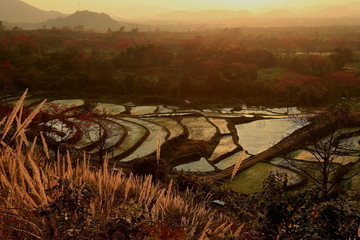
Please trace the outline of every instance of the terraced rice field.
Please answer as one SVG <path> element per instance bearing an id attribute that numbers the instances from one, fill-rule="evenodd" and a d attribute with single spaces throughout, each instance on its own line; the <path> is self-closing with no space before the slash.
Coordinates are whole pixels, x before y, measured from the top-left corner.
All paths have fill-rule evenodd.
<path id="1" fill-rule="evenodd" d="M 125 112 L 126 108 L 123 106 L 115 104 L 105 103 L 97 103 L 95 110 L 100 112 L 103 113 L 111 115 L 117 115 L 122 113 Z"/>
<path id="2" fill-rule="evenodd" d="M 227 169 L 235 165 L 242 153 L 241 147 L 247 150 L 244 159 L 268 149 L 302 126 L 290 119 L 292 115 L 304 114 L 297 108 L 249 108 L 242 106 L 242 111 L 234 111 L 235 108 L 184 109 L 177 106 L 137 106 L 132 103 L 117 104 L 107 103 L 98 103 L 94 111 L 104 112 L 107 116 L 102 119 L 103 128 L 99 129 L 99 125 L 89 120 L 75 117 L 78 110 L 83 108 L 84 101 L 80 99 L 71 99 L 69 100 L 58 100 L 51 102 L 64 107 L 78 107 L 73 111 L 69 111 L 65 117 L 67 121 L 74 122 L 78 127 L 88 126 L 83 131 L 81 139 L 72 146 L 78 149 L 84 149 L 90 154 L 96 155 L 98 149 L 96 145 L 100 138 L 107 134 L 104 148 L 109 150 L 112 163 L 130 162 L 138 158 L 148 156 L 156 152 L 159 138 L 160 145 L 170 140 L 179 144 L 178 150 L 189 149 L 194 152 L 185 152 L 183 156 L 198 156 L 199 160 L 188 163 L 190 159 L 182 160 L 179 156 L 180 162 L 176 159 L 163 159 L 177 170 L 207 173 Z M 289 184 L 295 184 L 302 180 L 300 176 L 285 167 L 290 167 L 284 159 L 274 159 L 269 163 L 259 162 L 241 172 L 231 181 L 226 182 L 226 185 L 236 191 L 243 193 L 252 193 L 262 190 L 262 181 L 272 171 L 287 172 L 289 179 Z M 52 127 L 55 131 L 47 135 L 55 141 L 61 141 L 77 134 L 76 129 L 68 129 L 57 120 L 53 120 L 45 124 Z M 299 164 L 310 169 L 314 167 L 314 162 L 309 153 L 305 151 L 297 151 L 291 155 Z M 353 136 L 347 139 L 347 144 L 352 149 L 360 150 L 360 136 Z M 353 153 L 344 163 L 357 160 L 359 153 Z M 229 124 L 233 121 L 246 123 L 235 125 L 236 133 Z M 174 147 L 167 144 L 164 150 L 171 151 Z M 57 136 L 56 133 L 66 132 L 67 136 Z M 337 162 L 344 161 L 341 156 Z M 248 159 L 247 164 L 253 160 Z M 238 138 L 238 142 L 233 141 Z"/>
<path id="3" fill-rule="evenodd" d="M 339 141 L 339 145 L 337 146 L 336 151 L 332 156 L 333 162 L 345 165 L 351 163 L 358 161 L 360 156 L 360 133 L 359 136 L 355 136 L 348 138 L 343 139 Z M 318 151 L 315 150 L 314 146 L 309 146 L 304 150 L 300 149 L 289 154 L 289 158 L 290 157 L 297 160 L 302 160 L 307 161 L 316 162 L 320 159 L 321 160 L 320 154 L 322 153 L 323 147 L 318 147 Z M 349 128 L 345 129 L 341 129 L 337 131 L 332 135 L 326 137 L 318 142 L 318 146 L 327 146 L 331 143 L 334 143 L 336 138 L 340 137 L 344 134 L 353 133 L 359 131 L 359 128 Z M 336 148 L 332 148 L 334 152 Z"/>
<path id="4" fill-rule="evenodd" d="M 209 108 L 204 110 L 194 109 L 184 109 L 177 106 L 167 106 L 163 105 L 153 106 L 137 106 L 132 103 L 117 104 L 107 103 L 98 103 L 95 110 L 106 114 L 102 122 L 103 127 L 99 131 L 99 125 L 85 119 L 78 119 L 71 117 L 71 111 L 66 121 L 71 121 L 80 126 L 87 126 L 88 130 L 83 128 L 82 138 L 73 146 L 78 149 L 86 149 L 89 154 L 95 154 L 99 151 L 96 145 L 100 138 L 106 136 L 104 149 L 111 151 L 110 157 L 117 162 L 127 162 L 156 153 L 159 138 L 160 145 L 181 135 L 180 142 L 187 137 L 189 141 L 199 141 L 199 145 L 212 144 L 207 150 L 212 151 L 201 157 L 196 161 L 185 164 L 178 163 L 175 169 L 198 172 L 208 172 L 230 168 L 237 162 L 241 154 L 240 145 L 246 149 L 250 154 L 256 154 L 270 147 L 300 127 L 289 119 L 276 119 L 256 120 L 259 116 L 279 118 L 288 118 L 288 114 L 299 114 L 298 109 L 277 108 L 273 109 L 255 108 L 247 109 L 244 105 L 242 111 L 236 111 L 232 108 Z M 235 125 L 237 132 L 231 132 L 228 125 L 230 118 L 240 118 L 254 118 L 253 122 Z M 79 99 L 72 99 L 68 100 L 57 100 L 52 102 L 69 107 L 78 106 L 80 110 L 85 101 Z M 121 115 L 130 108 L 130 115 Z M 213 145 L 216 141 L 220 141 L 217 146 Z M 239 137 L 238 143 L 233 141 Z M 244 158 L 251 156 L 246 154 Z"/>
<path id="5" fill-rule="evenodd" d="M 221 111 L 220 112 L 224 114 L 231 113 L 232 113 L 233 108 L 223 108 L 219 110 Z"/>
<path id="6" fill-rule="evenodd" d="M 194 171 L 199 170 L 199 166 L 204 166 L 204 172 L 214 168 L 209 162 L 215 161 L 225 155 L 234 151 L 240 146 L 233 142 L 233 137 L 231 132 L 228 127 L 228 118 L 244 117 L 253 118 L 252 113 L 258 116 L 262 114 L 267 116 L 282 117 L 278 115 L 290 109 L 255 109 L 246 109 L 244 105 L 243 110 L 239 112 L 233 111 L 233 108 L 227 108 L 207 109 L 203 111 L 196 109 L 181 109 L 176 106 L 137 106 L 132 103 L 125 103 L 121 105 L 106 103 L 98 103 L 94 111 L 102 111 L 109 116 L 113 116 L 108 122 L 114 121 L 117 126 L 113 128 L 104 126 L 103 131 L 107 132 L 108 136 L 106 140 L 105 148 L 112 148 L 112 156 L 120 161 L 127 162 L 137 158 L 145 156 L 155 152 L 157 143 L 158 135 L 160 135 L 160 144 L 179 136 L 188 133 L 188 139 L 193 140 L 201 140 L 205 142 L 209 141 L 217 134 L 222 135 L 219 140 L 219 144 L 208 159 L 202 159 L 196 163 L 185 166 L 195 165 Z M 266 149 L 274 144 L 276 139 L 280 140 L 294 130 L 290 121 L 286 119 L 269 119 L 238 125 L 236 126 L 240 144 L 247 149 L 249 153 L 254 154 Z M 80 121 L 85 121 L 89 128 L 79 141 L 73 147 L 80 149 L 85 148 L 93 144 L 100 139 L 100 135 L 99 127 L 89 121 L 72 119 L 77 125 L 85 125 Z M 216 165 L 219 169 L 224 169 L 233 165 L 238 159 L 239 151 L 219 161 Z M 52 102 L 60 105 L 69 106 L 79 106 L 83 105 L 84 101 L 80 99 L 71 99 L 69 100 L 57 100 Z M 126 106 L 130 108 L 131 117 L 115 117 L 126 111 Z M 88 153 L 97 153 L 96 146 Z M 140 119 L 135 117 L 142 115 L 147 118 Z M 175 120 L 174 117 L 178 117 L 181 120 Z M 293 109 L 291 113 L 298 113 Z M 122 136 L 127 136 L 123 139 L 122 140 Z M 274 133 L 276 136 L 274 141 Z"/>
<path id="7" fill-rule="evenodd" d="M 358 172 L 360 167 L 360 162 L 359 162 L 355 164 L 354 164 L 352 168 L 350 170 L 344 177 L 345 179 L 351 176 L 355 175 L 352 179 L 346 180 L 341 184 L 343 184 L 346 191 L 345 193 L 349 196 L 355 196 L 359 194 L 360 190 L 360 174 L 354 175 Z M 360 204 L 358 203 L 357 203 L 358 205 Z"/>
<path id="8" fill-rule="evenodd" d="M 195 172 L 210 172 L 215 170 L 215 168 L 204 158 L 202 158 L 198 161 L 197 161 L 181 165 L 178 166 L 174 169 L 179 170 Z"/>
<path id="9" fill-rule="evenodd" d="M 76 119 L 68 119 L 70 120 L 77 124 L 82 126 L 86 126 L 87 130 L 87 133 L 83 133 L 82 137 L 78 142 L 73 145 L 75 149 L 82 149 L 87 147 L 98 141 L 101 137 L 101 133 L 99 126 L 99 125 L 91 121 L 82 120 Z M 103 131 L 102 131 L 103 134 L 105 132 Z"/>
<path id="10" fill-rule="evenodd" d="M 341 144 L 344 148 L 357 151 L 360 151 L 360 136 L 356 136 L 346 139 L 340 141 L 340 146 Z"/>
<path id="11" fill-rule="evenodd" d="M 133 122 L 128 121 L 121 119 L 112 119 L 113 121 L 118 123 L 119 124 L 124 127 L 127 132 L 127 135 L 123 142 L 118 146 L 114 148 L 112 153 L 114 156 L 114 158 L 129 151 L 136 146 L 137 143 L 141 142 L 142 138 L 146 137 L 147 131 L 147 129 L 143 126 Z"/>
<path id="12" fill-rule="evenodd" d="M 260 120 L 244 124 L 236 125 L 237 132 L 239 139 L 239 144 L 244 148 L 251 154 L 257 154 L 269 148 L 277 143 L 285 137 L 289 135 L 293 132 L 302 127 L 290 119 L 268 119 L 266 120 Z"/>
<path id="13" fill-rule="evenodd" d="M 233 180 L 226 181 L 224 184 L 229 187 L 236 192 L 248 194 L 258 192 L 262 190 L 263 184 L 264 179 L 273 171 L 281 173 L 286 173 L 288 178 L 288 185 L 292 185 L 301 182 L 302 180 L 301 176 L 289 170 L 267 163 L 259 162 L 235 176 Z"/>
<path id="14" fill-rule="evenodd" d="M 319 155 L 313 152 L 313 153 L 309 151 L 303 150 L 298 150 L 298 151 L 291 153 L 291 155 L 294 159 L 299 160 L 307 161 L 316 162 L 318 161 Z M 359 156 L 334 156 L 333 162 L 345 165 L 349 163 L 353 162 L 353 163 L 359 160 Z"/>
<path id="15" fill-rule="evenodd" d="M 156 151 L 157 147 L 158 137 L 160 137 L 160 144 L 163 144 L 166 140 L 168 133 L 165 128 L 159 125 L 143 120 L 135 118 L 131 118 L 130 117 L 126 118 L 121 118 L 128 121 L 136 123 L 147 128 L 150 132 L 149 136 L 146 139 L 135 151 L 128 156 L 120 160 L 122 162 L 127 162 L 135 159 L 138 158 L 146 156 Z"/>
<path id="16" fill-rule="evenodd" d="M 220 134 L 229 134 L 231 133 L 228 127 L 228 123 L 226 119 L 216 118 L 209 118 L 209 119 L 213 124 L 219 128 Z"/>
<path id="17" fill-rule="evenodd" d="M 322 176 L 319 170 L 319 168 L 318 164 L 314 162 L 298 160 L 294 160 L 293 162 L 298 166 L 304 169 L 310 174 L 317 179 L 321 180 Z M 279 157 L 278 157 L 271 160 L 270 163 L 277 166 L 291 168 L 289 169 L 298 170 L 292 166 L 288 161 L 283 158 Z M 332 179 L 335 177 L 336 171 L 333 170 L 337 167 L 334 163 L 330 168 L 330 179 Z M 315 183 L 311 180 L 309 180 L 305 187 L 311 187 L 315 186 Z"/>
<path id="18" fill-rule="evenodd" d="M 235 153 L 228 157 L 227 157 L 216 164 L 214 165 L 218 168 L 222 170 L 226 169 L 232 166 L 234 166 L 239 159 L 242 154 L 242 151 L 239 151 Z M 251 156 L 251 155 L 246 154 L 243 156 L 243 160 L 244 160 Z"/>
<path id="19" fill-rule="evenodd" d="M 253 109 L 245 109 L 240 111 L 235 111 L 233 112 L 237 114 L 248 115 L 261 115 L 266 116 L 270 115 L 268 116 L 275 115 L 281 115 L 279 114 L 265 110 Z"/>
<path id="20" fill-rule="evenodd" d="M 148 118 L 150 119 L 145 119 L 147 120 L 155 123 L 162 126 L 167 129 L 170 133 L 168 140 L 170 140 L 183 134 L 184 134 L 184 129 L 177 121 L 170 118 Z"/>
<path id="21" fill-rule="evenodd" d="M 238 145 L 235 144 L 231 135 L 229 135 L 221 137 L 219 144 L 218 144 L 208 161 L 214 161 L 225 154 L 226 154 L 233 151 L 237 148 L 238 148 Z"/>
<path id="22" fill-rule="evenodd" d="M 132 107 L 130 112 L 131 112 L 132 115 L 142 115 L 151 114 L 155 112 L 156 111 L 158 107 L 156 106 L 134 106 L 136 107 Z"/>
<path id="23" fill-rule="evenodd" d="M 124 135 L 125 133 L 125 128 L 116 122 L 111 120 L 103 119 L 101 124 L 104 128 L 104 132 L 105 130 L 107 134 L 107 136 L 104 143 L 103 144 L 102 148 L 104 149 L 108 149 L 118 144 Z M 96 147 L 92 150 L 88 152 L 91 153 L 96 153 L 100 150 L 98 149 L 100 148 Z"/>
<path id="24" fill-rule="evenodd" d="M 73 137 L 76 132 L 76 130 L 74 127 L 70 127 L 64 122 L 58 119 L 55 119 L 48 122 L 44 123 L 44 127 L 45 126 L 49 127 L 53 130 L 49 132 L 45 132 L 45 134 L 56 142 L 61 142 Z"/>
<path id="25" fill-rule="evenodd" d="M 70 99 L 66 100 L 55 100 L 50 103 L 52 103 L 65 106 L 68 107 L 76 106 L 76 107 L 80 106 L 84 104 L 84 100 L 80 99 Z"/>
<path id="26" fill-rule="evenodd" d="M 303 113 L 296 107 L 291 107 L 289 108 L 277 108 L 265 109 L 269 112 L 274 113 L 280 115 L 295 115 Z"/>
<path id="27" fill-rule="evenodd" d="M 157 107 L 159 108 L 158 109 L 157 112 L 160 113 L 171 113 L 175 111 L 174 109 L 169 108 L 162 105 L 161 105 Z"/>
<path id="28" fill-rule="evenodd" d="M 209 141 L 217 132 L 216 128 L 204 117 L 186 117 L 181 121 L 184 126 L 188 129 L 189 133 L 189 139 L 196 140 L 198 140 Z"/>

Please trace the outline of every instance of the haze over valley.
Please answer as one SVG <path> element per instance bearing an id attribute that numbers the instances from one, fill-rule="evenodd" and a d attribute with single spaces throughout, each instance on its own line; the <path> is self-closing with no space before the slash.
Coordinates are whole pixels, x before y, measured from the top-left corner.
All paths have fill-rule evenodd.
<path id="1" fill-rule="evenodd" d="M 213 8 L 215 4 L 205 4 L 200 6 L 175 9 L 166 6 L 162 7 L 142 5 L 143 4 L 118 6 L 114 3 L 114 8 L 102 12 L 90 4 L 77 4 L 72 2 L 73 7 L 61 13 L 61 9 L 51 8 L 48 10 L 42 10 L 40 4 L 37 6 L 34 2 L 31 6 L 31 1 L 11 0 L 1 0 L 0 19 L 4 24 L 10 27 L 18 26 L 24 29 L 51 28 L 55 27 L 59 28 L 64 27 L 84 26 L 87 31 L 91 29 L 102 32 L 106 31 L 109 27 L 114 30 L 122 26 L 147 31 L 158 29 L 169 31 L 177 31 L 230 27 L 276 27 L 299 26 L 320 26 L 343 25 L 357 25 L 360 21 L 360 2 L 341 3 L 339 2 L 330 2 L 320 5 L 311 5 L 309 2 L 306 7 L 279 5 L 265 7 L 229 7 L 229 4 L 223 4 L 222 8 Z M 84 7 L 89 6 L 89 9 Z"/>

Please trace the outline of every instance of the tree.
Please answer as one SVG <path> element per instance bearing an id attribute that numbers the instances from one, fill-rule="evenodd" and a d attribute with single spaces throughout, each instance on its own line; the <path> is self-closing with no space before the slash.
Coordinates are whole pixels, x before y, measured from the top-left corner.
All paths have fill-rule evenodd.
<path id="1" fill-rule="evenodd" d="M 5 26 L 1 20 L 0 22 L 0 31 L 4 31 L 5 30 Z"/>
<path id="2" fill-rule="evenodd" d="M 109 114 L 105 110 L 101 111 L 94 109 L 90 111 L 84 113 L 78 118 L 82 120 L 78 123 L 83 132 L 83 136 L 90 141 L 92 146 L 96 149 L 99 157 L 100 167 L 103 163 L 104 157 L 107 151 L 111 149 L 115 145 L 125 136 L 120 126 L 109 118 Z"/>
<path id="3" fill-rule="evenodd" d="M 73 29 L 74 31 L 83 32 L 85 31 L 85 29 L 84 25 L 76 25 L 78 26 L 74 26 Z"/>
<path id="4" fill-rule="evenodd" d="M 353 56 L 353 52 L 349 49 L 336 48 L 333 53 L 329 56 L 330 61 L 331 61 L 337 70 L 341 70 L 345 65 L 347 63 L 352 62 L 354 58 Z"/>
<path id="5" fill-rule="evenodd" d="M 302 74 L 306 75 L 315 76 L 319 77 L 325 74 L 328 74 L 332 72 L 333 65 L 331 63 L 329 59 L 321 56 L 311 55 L 303 57 L 295 57 L 290 67 L 293 70 Z"/>
<path id="6" fill-rule="evenodd" d="M 319 201 L 318 195 L 310 189 L 306 189 L 299 191 L 286 191 L 287 182 L 287 178 L 286 174 L 271 172 L 269 176 L 263 181 L 263 191 L 253 195 L 244 200 L 240 200 L 242 203 L 234 207 L 235 211 L 240 217 L 245 216 L 251 216 L 251 222 L 262 232 L 262 237 L 256 239 L 310 239 L 314 240 L 329 239 L 353 239 L 357 234 L 359 219 L 359 215 L 348 205 L 346 201 Z"/>
<path id="7" fill-rule="evenodd" d="M 18 69 L 14 66 L 8 61 L 2 61 L 4 62 L 0 62 L 0 83 L 2 86 L 4 92 L 4 96 L 6 105 L 8 104 L 7 96 L 9 88 L 10 87 L 12 86 L 14 81 L 13 80 L 13 79 L 17 72 L 18 74 Z"/>
<path id="8" fill-rule="evenodd" d="M 79 130 L 73 122 L 68 120 L 71 116 L 68 111 L 75 108 L 75 105 L 71 106 L 66 105 L 52 102 L 48 102 L 45 106 L 41 111 L 42 120 L 41 129 L 45 134 L 52 141 L 48 141 L 55 151 L 55 159 L 59 158 L 58 157 L 58 152 L 63 144 L 71 142 L 76 142 L 76 137 Z"/>
<path id="9" fill-rule="evenodd" d="M 343 176 L 349 169 L 351 162 L 348 156 L 359 151 L 349 144 L 346 140 L 350 137 L 360 135 L 360 131 L 355 128 L 351 130 L 351 127 L 358 126 L 360 121 L 359 116 L 353 115 L 345 106 L 338 106 L 332 111 L 327 111 L 317 116 L 312 120 L 315 127 L 303 127 L 304 131 L 308 131 L 308 144 L 304 144 L 293 142 L 293 150 L 303 149 L 311 156 L 308 160 L 312 161 L 312 164 L 301 164 L 294 158 L 287 156 L 285 158 L 286 162 L 292 167 L 302 173 L 312 181 L 319 192 L 321 200 L 327 200 L 334 187 L 342 181 L 350 179 L 360 173 L 359 171 L 344 179 Z"/>

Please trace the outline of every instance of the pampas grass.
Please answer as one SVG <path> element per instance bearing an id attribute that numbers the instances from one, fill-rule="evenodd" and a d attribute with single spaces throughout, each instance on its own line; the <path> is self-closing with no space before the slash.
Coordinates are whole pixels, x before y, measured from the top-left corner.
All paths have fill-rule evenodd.
<path id="1" fill-rule="evenodd" d="M 33 159 L 34 155 L 21 156 L 8 152 L 0 158 L 1 165 L 0 176 L 0 188 L 3 192 L 5 188 L 8 194 L 4 196 L 5 200 L 0 205 L 2 209 L 8 209 L 13 214 L 25 219 L 24 210 L 31 211 L 41 208 L 45 208 L 52 202 L 56 201 L 57 194 L 48 193 L 46 189 L 52 189 L 63 179 L 69 180 L 77 186 L 84 186 L 89 185 L 95 187 L 97 195 L 91 202 L 93 214 L 99 218 L 106 220 L 121 217 L 121 212 L 116 211 L 119 205 L 133 202 L 141 206 L 148 215 L 150 221 L 164 221 L 168 223 L 181 226 L 187 230 L 187 236 L 191 238 L 208 239 L 207 235 L 221 236 L 231 228 L 233 223 L 223 215 L 206 207 L 205 203 L 196 203 L 190 192 L 186 193 L 184 198 L 179 194 L 170 182 L 166 189 L 152 182 L 152 176 L 142 177 L 131 175 L 127 177 L 122 173 L 107 170 L 106 160 L 101 169 L 95 171 L 91 170 L 88 160 L 84 159 L 73 167 L 68 156 L 62 157 L 60 163 L 55 163 L 42 168 L 35 162 L 42 159 Z M 34 223 L 40 230 L 47 227 L 41 223 Z M 30 166 L 25 166 L 25 161 L 29 162 Z"/>
<path id="2" fill-rule="evenodd" d="M 42 132 L 40 130 L 40 135 L 42 142 L 43 150 L 45 154 L 45 155 L 49 161 L 50 157 L 50 156 L 47 144 Z"/>
<path id="3" fill-rule="evenodd" d="M 231 229 L 234 229 L 234 224 L 229 218 L 218 212 L 208 208 L 204 202 L 197 203 L 190 191 L 181 194 L 174 188 L 172 180 L 166 187 L 152 181 L 152 176 L 141 177 L 132 175 L 127 176 L 120 171 L 109 170 L 107 157 L 100 169 L 92 169 L 89 158 L 86 154 L 80 159 L 72 159 L 68 151 L 65 156 L 58 155 L 58 159 L 51 164 L 47 164 L 45 160 L 50 158 L 44 136 L 40 133 L 41 140 L 45 156 L 36 151 L 37 137 L 33 140 L 30 149 L 24 150 L 23 145 L 27 144 L 25 133 L 28 126 L 41 107 L 37 107 L 25 120 L 21 121 L 22 109 L 21 105 L 25 97 L 26 91 L 4 122 L 5 126 L 1 140 L 2 145 L 0 159 L 0 238 L 8 239 L 12 238 L 21 239 L 46 239 L 49 231 L 56 235 L 51 238 L 60 238 L 63 232 L 56 230 L 59 226 L 57 220 L 60 216 L 56 211 L 48 213 L 49 221 L 38 216 L 38 209 L 47 209 L 57 203 L 59 196 L 65 195 L 69 188 L 76 192 L 78 197 L 86 187 L 91 187 L 96 194 L 90 199 L 87 207 L 90 215 L 85 223 L 100 221 L 104 223 L 124 216 L 123 207 L 130 206 L 129 213 L 134 214 L 131 206 L 135 205 L 139 207 L 148 220 L 153 222 L 166 223 L 170 226 L 179 226 L 186 234 L 186 239 L 209 239 L 209 236 L 222 236 Z M 83 221 L 76 213 L 70 220 Z M 4 141 L 6 137 L 17 144 L 9 144 Z M 65 181 L 70 183 L 67 187 L 60 185 Z M 57 206 L 57 208 L 65 208 L 68 206 Z M 15 133 L 11 136 L 7 136 L 11 132 Z M 10 131 L 13 127 L 16 131 Z M 239 234 L 239 228 L 235 233 Z M 13 126 L 15 120 L 17 125 Z"/>
<path id="4" fill-rule="evenodd" d="M 160 132 L 158 132 L 157 141 L 156 156 L 157 164 L 159 167 L 159 163 L 161 155 L 161 145 L 160 136 Z"/>
<path id="5" fill-rule="evenodd" d="M 234 178 L 238 171 L 244 158 L 245 152 L 246 151 L 244 148 L 239 158 L 234 167 L 233 171 L 231 175 L 231 181 Z"/>
<path id="6" fill-rule="evenodd" d="M 14 106 L 13 110 L 9 116 L 7 118 L 6 123 L 4 127 L 3 134 L 0 141 L 2 142 L 7 135 L 9 131 L 10 130 L 15 118 L 19 112 L 20 109 L 23 104 L 23 102 L 26 96 L 27 92 L 27 89 L 20 98 L 16 105 Z M 19 122 L 17 125 L 18 128 L 22 126 L 21 125 Z"/>

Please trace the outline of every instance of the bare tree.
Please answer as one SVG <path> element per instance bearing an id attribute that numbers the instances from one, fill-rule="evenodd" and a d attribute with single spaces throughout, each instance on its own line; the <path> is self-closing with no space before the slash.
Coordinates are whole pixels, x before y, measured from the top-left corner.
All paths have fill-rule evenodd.
<path id="1" fill-rule="evenodd" d="M 328 199 L 330 193 L 338 183 L 343 180 L 349 179 L 360 173 L 360 170 L 349 176 L 345 179 L 338 174 L 346 172 L 348 164 L 352 161 L 358 161 L 358 158 L 350 159 L 350 155 L 360 152 L 360 150 L 348 143 L 347 139 L 351 137 L 360 135 L 360 130 L 354 127 L 359 126 L 360 120 L 358 116 L 351 114 L 348 110 L 338 106 L 335 110 L 322 113 L 312 119 L 315 124 L 316 128 L 302 128 L 306 131 L 309 131 L 307 137 L 307 143 L 302 143 L 292 142 L 293 150 L 297 150 L 301 149 L 307 152 L 307 160 L 313 164 L 300 164 L 298 160 L 288 155 L 284 158 L 291 167 L 301 172 L 311 180 L 319 191 L 323 200 Z M 304 121 L 297 121 L 300 123 Z M 336 175 L 339 177 L 334 177 Z"/>
<path id="2" fill-rule="evenodd" d="M 92 144 L 97 151 L 99 158 L 100 165 L 102 165 L 104 157 L 109 149 L 113 147 L 120 141 L 124 134 L 124 131 L 120 125 L 110 119 L 108 115 L 103 110 L 103 112 L 92 110 L 91 112 L 86 114 L 81 117 L 84 122 L 88 122 L 85 124 L 80 124 L 83 134 Z"/>
<path id="3" fill-rule="evenodd" d="M 48 142 L 51 147 L 54 148 L 55 155 L 55 159 L 59 158 L 58 157 L 58 152 L 61 148 L 61 145 L 67 142 L 73 138 L 76 134 L 78 129 L 76 127 L 74 123 L 68 120 L 70 117 L 65 113 L 70 110 L 76 106 L 68 106 L 64 104 L 54 103 L 55 102 L 50 102 L 45 105 L 41 111 L 43 123 L 42 121 L 41 126 L 41 130 L 48 138 Z"/>

